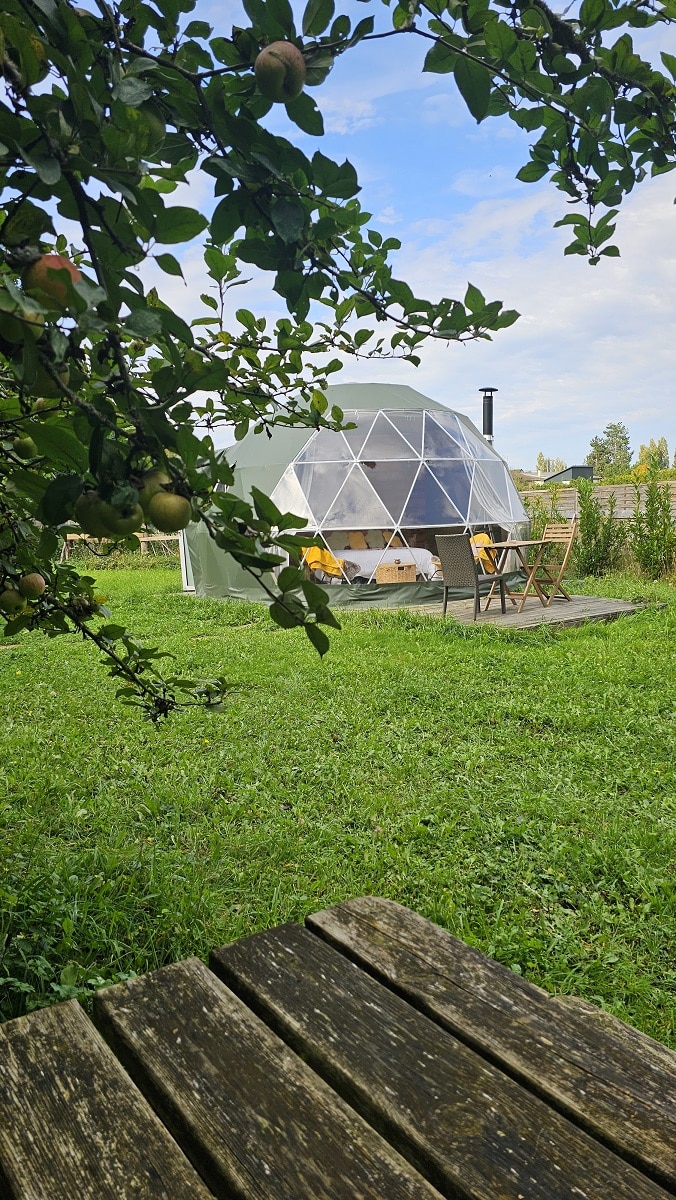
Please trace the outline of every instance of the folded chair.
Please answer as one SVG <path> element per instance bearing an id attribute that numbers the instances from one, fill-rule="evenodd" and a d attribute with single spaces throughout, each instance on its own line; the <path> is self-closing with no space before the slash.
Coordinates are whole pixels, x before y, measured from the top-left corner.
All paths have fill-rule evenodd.
<path id="1" fill-rule="evenodd" d="M 519 611 L 522 611 L 528 594 L 537 594 L 544 607 L 549 606 L 557 595 L 568 601 L 572 598 L 562 583 L 563 578 L 573 547 L 577 531 L 577 517 L 570 522 L 554 523 L 545 526 L 541 546 L 530 569 Z M 558 557 L 561 561 L 552 561 L 550 553 L 551 546 L 562 546 L 563 552 Z"/>
<path id="2" fill-rule="evenodd" d="M 481 610 L 479 587 L 481 581 L 488 578 L 480 574 L 468 535 L 440 535 L 435 538 L 441 565 L 444 588 L 443 611 L 442 615 L 446 615 L 449 592 L 451 588 L 459 588 L 472 587 L 474 592 L 474 621 Z M 488 577 L 491 581 L 491 593 L 496 584 L 500 587 L 501 611 L 506 613 L 505 577 L 503 573 L 493 573 Z"/>

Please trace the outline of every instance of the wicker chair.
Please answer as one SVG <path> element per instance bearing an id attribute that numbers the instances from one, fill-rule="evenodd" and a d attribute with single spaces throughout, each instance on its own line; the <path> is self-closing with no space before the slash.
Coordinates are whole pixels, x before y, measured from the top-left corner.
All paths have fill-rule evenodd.
<path id="1" fill-rule="evenodd" d="M 443 615 L 446 615 L 449 591 L 451 588 L 470 587 L 474 589 L 474 621 L 481 610 L 479 588 L 481 580 L 491 581 L 491 594 L 495 585 L 499 586 L 502 613 L 506 611 L 505 575 L 496 573 L 486 576 L 480 574 L 468 534 L 440 535 L 435 538 L 441 565 L 444 588 Z"/>

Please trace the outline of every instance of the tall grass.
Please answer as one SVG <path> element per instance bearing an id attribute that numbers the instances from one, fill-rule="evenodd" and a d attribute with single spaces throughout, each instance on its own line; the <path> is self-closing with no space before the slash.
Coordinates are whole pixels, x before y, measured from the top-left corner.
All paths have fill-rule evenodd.
<path id="1" fill-rule="evenodd" d="M 667 585 L 620 576 L 586 583 L 587 589 L 647 601 L 643 609 L 610 625 L 516 633 L 382 610 L 344 616 L 328 657 L 321 661 L 300 633 L 280 631 L 260 606 L 182 597 L 176 571 L 114 571 L 98 574 L 117 616 L 144 636 L 173 650 L 186 673 L 226 671 L 232 686 L 222 711 L 183 710 L 158 729 L 121 708 L 89 648 L 75 641 L 23 634 L 0 651 L 2 797 L 0 811 L 0 1013 L 4 1018 L 64 996 L 87 996 L 103 982 L 140 972 L 361 894 L 384 894 L 409 905 L 548 989 L 582 994 L 665 1041 L 672 1037 L 674 780 L 674 590 Z"/>

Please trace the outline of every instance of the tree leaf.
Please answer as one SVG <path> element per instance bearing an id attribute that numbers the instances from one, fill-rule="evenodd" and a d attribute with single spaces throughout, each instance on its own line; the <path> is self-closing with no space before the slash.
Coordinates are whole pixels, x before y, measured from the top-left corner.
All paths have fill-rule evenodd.
<path id="1" fill-rule="evenodd" d="M 175 257 L 167 252 L 156 256 L 156 261 L 159 267 L 166 273 L 170 275 L 183 277 L 183 273 L 181 265 Z"/>
<path id="2" fill-rule="evenodd" d="M 469 283 L 464 299 L 464 303 L 469 312 L 474 313 L 479 312 L 484 309 L 486 302 L 484 297 L 477 287 Z"/>
<path id="3" fill-rule="evenodd" d="M 81 475 L 71 474 L 61 474 L 51 481 L 45 491 L 37 511 L 37 517 L 47 525 L 58 526 L 73 518 L 73 506 L 83 490 L 83 480 Z"/>
<path id="4" fill-rule="evenodd" d="M 548 164 L 541 162 L 531 161 L 523 166 L 515 177 L 522 182 L 535 182 L 541 179 L 548 171 Z"/>
<path id="5" fill-rule="evenodd" d="M 180 206 L 174 206 L 165 209 L 158 220 L 155 234 L 157 241 L 164 244 L 186 242 L 199 235 L 208 226 L 208 220 L 199 212 L 191 208 Z"/>
<path id="6" fill-rule="evenodd" d="M 286 104 L 286 110 L 289 117 L 299 128 L 310 135 L 321 136 L 324 132 L 323 118 L 314 100 L 306 93 L 302 93 L 298 98 Z"/>
<path id="7" fill-rule="evenodd" d="M 472 60 L 458 56 L 454 67 L 455 79 L 458 87 L 471 113 L 479 123 L 487 114 L 490 98 L 490 76 L 488 68 L 482 66 Z"/>
<path id="8" fill-rule="evenodd" d="M 138 337 L 152 339 L 158 336 L 162 328 L 160 315 L 157 310 L 144 307 L 139 307 L 131 310 L 124 323 L 127 330 Z"/>
<path id="9" fill-rule="evenodd" d="M 251 486 L 251 495 L 256 513 L 259 518 L 272 526 L 276 526 L 282 515 L 280 511 L 271 499 L 257 487 Z"/>
<path id="10" fill-rule="evenodd" d="M 53 156 L 45 154 L 33 154 L 23 151 L 22 154 L 24 161 L 36 171 L 42 183 L 49 186 L 56 184 L 61 178 L 61 166 L 57 158 Z"/>
<path id="11" fill-rule="evenodd" d="M 39 454 L 48 458 L 51 466 L 57 466 L 63 469 L 77 469 L 85 471 L 88 465 L 88 450 L 73 432 L 66 421 L 42 421 L 36 428 L 31 430 L 31 435 L 36 444 Z"/>
<path id="12" fill-rule="evenodd" d="M 124 104 L 131 107 L 137 107 L 152 96 L 154 91 L 154 84 L 132 75 L 126 75 L 113 89 L 113 96 Z"/>
<path id="13" fill-rule="evenodd" d="M 11 212 L 0 229 L 0 239 L 8 248 L 26 242 L 36 242 L 44 231 L 54 233 L 53 223 L 50 215 L 29 200 L 25 200 Z"/>
<path id="14" fill-rule="evenodd" d="M 507 60 L 517 46 L 517 39 L 515 33 L 503 20 L 488 20 L 484 27 L 484 38 L 490 54 L 503 61 Z"/>
<path id="15" fill-rule="evenodd" d="M 303 16 L 302 27 L 304 36 L 316 37 L 323 33 L 332 20 L 335 9 L 335 0 L 308 0 Z"/>
<path id="16" fill-rule="evenodd" d="M 271 219 L 276 231 L 285 243 L 289 244 L 299 241 L 305 225 L 306 213 L 304 207 L 297 201 L 281 198 L 276 203 L 271 210 Z"/>
<path id="17" fill-rule="evenodd" d="M 579 19 L 582 26 L 589 29 L 594 29 L 599 28 L 602 24 L 609 7 L 606 0 L 583 0 L 580 10 L 580 14 Z"/>
<path id="18" fill-rule="evenodd" d="M 457 50 L 443 41 L 439 41 L 429 50 L 424 61 L 423 71 L 431 73 L 449 73 L 454 71 L 457 58 Z"/>
<path id="19" fill-rule="evenodd" d="M 280 601 L 274 601 L 269 610 L 269 614 L 273 621 L 281 627 L 286 629 L 295 628 L 299 623 L 299 618 L 292 612 L 288 610 L 291 604 L 291 597 L 287 596 L 283 605 Z"/>
<path id="20" fill-rule="evenodd" d="M 304 625 L 304 630 L 308 638 L 322 658 L 327 653 L 330 647 L 329 638 L 319 626 L 318 624 L 309 622 Z"/>

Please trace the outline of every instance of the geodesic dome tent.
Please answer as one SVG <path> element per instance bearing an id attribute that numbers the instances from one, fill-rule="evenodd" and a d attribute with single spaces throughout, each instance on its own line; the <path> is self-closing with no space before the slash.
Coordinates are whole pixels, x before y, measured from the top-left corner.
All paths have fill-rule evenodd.
<path id="1" fill-rule="evenodd" d="M 328 388 L 328 401 L 344 410 L 344 421 L 355 427 L 340 432 L 280 427 L 270 437 L 251 434 L 227 451 L 235 467 L 234 492 L 248 498 L 252 484 L 269 493 L 280 511 L 293 513 L 304 519 L 309 536 L 319 535 L 328 552 L 351 565 L 330 589 L 331 603 L 403 603 L 438 591 L 435 534 L 488 529 L 506 535 L 519 530 L 528 519 L 506 464 L 465 415 L 449 409 L 406 386 L 345 384 Z M 249 577 L 211 543 L 204 529 L 192 525 L 186 539 L 197 594 L 262 599 L 263 593 Z M 381 569 L 395 564 L 408 582 L 393 587 L 382 580 L 397 573 Z"/>

